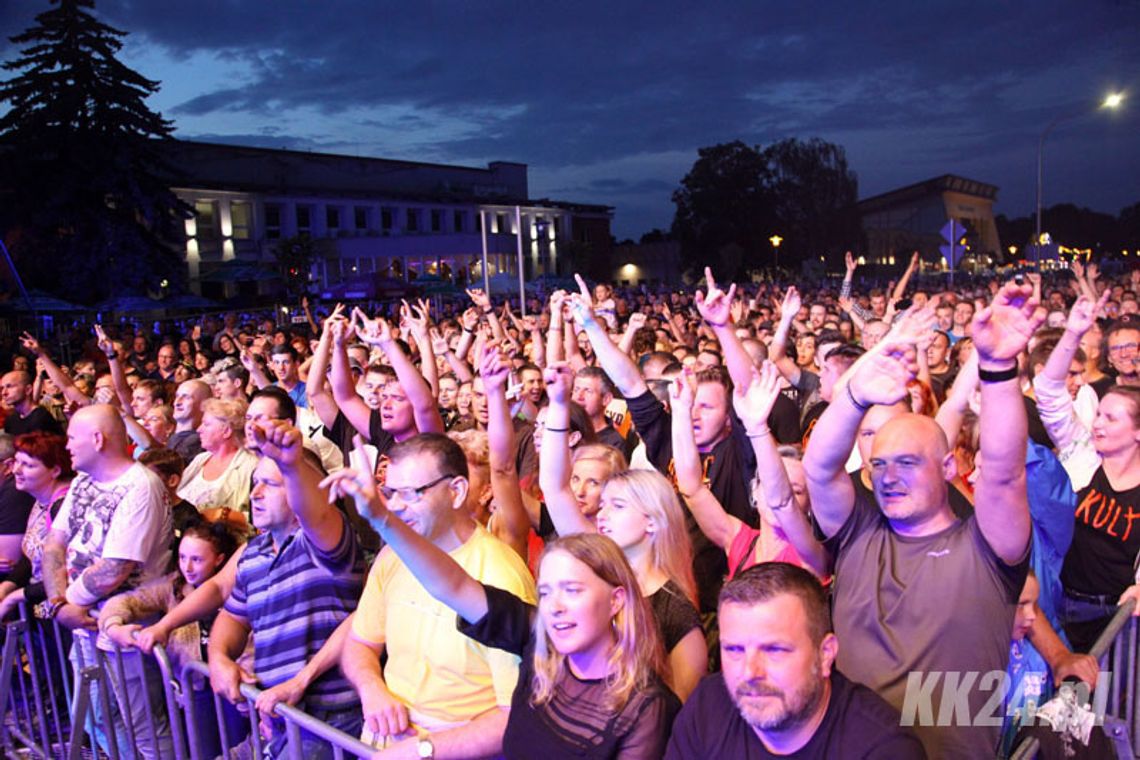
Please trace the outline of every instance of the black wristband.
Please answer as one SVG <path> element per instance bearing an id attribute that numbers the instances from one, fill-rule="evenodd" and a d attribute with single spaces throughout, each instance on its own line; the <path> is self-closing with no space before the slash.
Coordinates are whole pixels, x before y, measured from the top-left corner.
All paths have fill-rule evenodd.
<path id="1" fill-rule="evenodd" d="M 1018 366 L 1016 361 L 1013 366 L 1003 370 L 987 370 L 979 368 L 978 375 L 981 382 L 991 383 L 1008 381 L 1017 378 L 1019 374 Z"/>
<path id="2" fill-rule="evenodd" d="M 570 433 L 570 427 L 562 428 L 544 427 L 544 430 L 548 432 L 561 433 Z"/>
<path id="3" fill-rule="evenodd" d="M 846 395 L 853 406 L 858 410 L 865 413 L 869 410 L 871 405 L 861 403 L 855 398 L 848 382 L 845 386 Z"/>

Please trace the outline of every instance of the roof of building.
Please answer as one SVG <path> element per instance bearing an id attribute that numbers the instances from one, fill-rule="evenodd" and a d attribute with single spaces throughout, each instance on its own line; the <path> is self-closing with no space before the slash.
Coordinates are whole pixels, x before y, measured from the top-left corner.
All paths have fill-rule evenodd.
<path id="1" fill-rule="evenodd" d="M 947 174 L 919 182 L 860 200 L 856 207 L 863 213 L 913 201 L 917 199 L 941 194 L 945 192 L 956 192 L 981 198 L 987 200 L 995 200 L 999 188 L 994 185 L 950 174 Z"/>

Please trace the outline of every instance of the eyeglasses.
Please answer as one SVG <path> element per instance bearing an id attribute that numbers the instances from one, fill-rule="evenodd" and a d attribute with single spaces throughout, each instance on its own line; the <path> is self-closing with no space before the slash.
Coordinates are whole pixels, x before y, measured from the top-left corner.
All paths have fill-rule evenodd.
<path id="1" fill-rule="evenodd" d="M 407 504 L 415 504 L 419 502 L 426 491 L 442 482 L 457 477 L 455 474 L 445 474 L 425 484 L 418 487 L 412 487 L 392 488 L 385 486 L 380 486 L 379 490 L 386 500 L 391 500 L 394 496 L 398 495 L 401 501 Z"/>
<path id="2" fill-rule="evenodd" d="M 1140 344 L 1133 342 L 1132 343 L 1120 344 L 1114 346 L 1110 345 L 1107 351 L 1111 354 L 1124 354 L 1136 352 L 1139 347 L 1140 349 Z"/>

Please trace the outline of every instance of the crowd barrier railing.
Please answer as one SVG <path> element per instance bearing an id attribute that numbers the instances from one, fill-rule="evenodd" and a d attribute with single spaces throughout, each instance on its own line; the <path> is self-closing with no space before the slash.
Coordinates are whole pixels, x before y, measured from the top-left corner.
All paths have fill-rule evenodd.
<path id="1" fill-rule="evenodd" d="M 1136 690 L 1140 685 L 1136 666 L 1137 646 L 1140 641 L 1140 626 L 1133 614 L 1137 602 L 1130 600 L 1118 608 L 1091 648 L 1089 654 L 1098 660 L 1102 678 L 1108 675 L 1107 682 L 1098 682 L 1097 690 L 1107 689 L 1107 694 L 1094 692 L 1090 697 L 1090 709 L 1104 708 L 1101 725 L 1106 736 L 1113 746 L 1117 758 L 1131 760 L 1140 750 L 1140 700 L 1136 700 Z M 1037 737 L 1029 736 L 1009 755 L 1010 760 L 1031 760 L 1036 757 L 1041 748 Z"/>
<path id="2" fill-rule="evenodd" d="M 35 619 L 22 604 L 19 619 L 3 625 L 0 658 L 0 703 L 5 711 L 0 724 L 0 752 L 9 757 L 29 754 L 36 757 L 75 760 L 86 757 L 119 759 L 210 760 L 217 756 L 230 757 L 243 743 L 250 742 L 246 757 L 262 758 L 265 742 L 259 730 L 261 721 L 254 704 L 263 691 L 250 683 L 240 685 L 246 715 L 235 718 L 233 707 L 210 689 L 208 665 L 193 660 L 176 669 L 166 651 L 157 645 L 152 656 L 135 650 L 99 650 L 95 645 L 95 633 L 74 635 L 54 622 Z M 320 756 L 340 760 L 370 757 L 376 749 L 294 706 L 278 704 L 274 713 L 283 725 L 284 738 L 277 756 L 297 760 Z"/>

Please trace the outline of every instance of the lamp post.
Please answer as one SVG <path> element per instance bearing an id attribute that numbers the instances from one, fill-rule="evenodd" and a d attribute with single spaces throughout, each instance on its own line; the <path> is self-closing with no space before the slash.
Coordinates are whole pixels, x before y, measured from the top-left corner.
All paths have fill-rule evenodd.
<path id="1" fill-rule="evenodd" d="M 1082 106 L 1080 110 L 1060 115 L 1054 118 L 1046 127 L 1041 134 L 1038 142 L 1037 155 L 1036 210 L 1036 222 L 1034 242 L 1034 263 L 1036 268 L 1040 269 L 1040 251 L 1042 228 L 1043 158 L 1043 148 L 1045 139 L 1054 128 L 1063 121 L 1076 118 L 1087 114 L 1090 109 L 1086 106 Z M 1122 104 L 1124 97 L 1123 93 L 1111 93 L 1099 105 L 1097 110 L 1109 109 L 1114 111 Z"/>
<path id="2" fill-rule="evenodd" d="M 774 249 L 774 265 L 777 270 L 779 267 L 778 255 L 779 247 L 783 240 L 782 236 L 774 235 L 768 238 Z"/>

